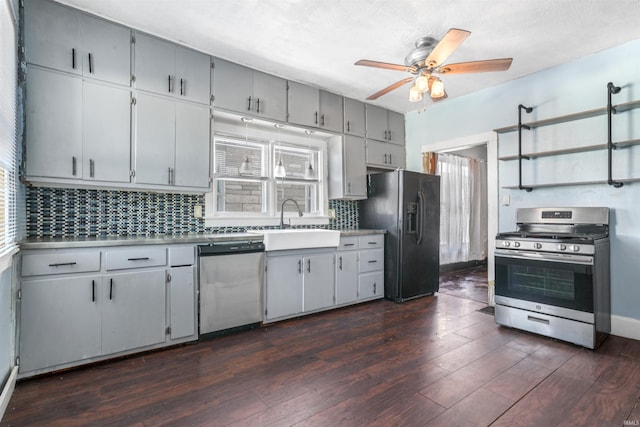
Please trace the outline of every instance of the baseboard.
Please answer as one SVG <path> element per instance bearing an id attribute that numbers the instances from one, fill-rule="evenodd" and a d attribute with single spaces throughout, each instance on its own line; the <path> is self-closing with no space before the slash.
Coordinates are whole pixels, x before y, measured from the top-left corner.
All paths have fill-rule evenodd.
<path id="1" fill-rule="evenodd" d="M 1 421 L 7 408 L 12 394 L 15 387 L 16 380 L 17 376 L 18 368 L 16 365 L 11 371 L 9 376 L 0 396 L 0 419 Z"/>
<path id="2" fill-rule="evenodd" d="M 611 315 L 611 334 L 614 335 L 632 339 L 636 340 L 640 340 L 640 320 L 632 318 L 615 315 Z"/>

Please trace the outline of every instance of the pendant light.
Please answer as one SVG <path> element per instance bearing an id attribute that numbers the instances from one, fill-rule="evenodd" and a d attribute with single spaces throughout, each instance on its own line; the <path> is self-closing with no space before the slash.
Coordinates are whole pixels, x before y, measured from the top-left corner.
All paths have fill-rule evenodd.
<path id="1" fill-rule="evenodd" d="M 285 126 L 281 124 L 273 124 L 278 130 L 278 142 L 277 140 L 278 148 L 278 152 L 279 156 L 274 171 L 274 176 L 277 178 L 286 178 L 286 170 L 282 162 L 282 154 L 280 142 L 280 129 Z"/>
<path id="2" fill-rule="evenodd" d="M 241 120 L 245 125 L 245 156 L 243 160 L 239 169 L 239 175 L 247 175 L 251 174 L 251 167 L 247 149 L 248 147 L 248 123 L 252 121 L 252 119 L 247 117 L 242 117 Z"/>
<path id="3" fill-rule="evenodd" d="M 315 172 L 313 168 L 312 161 L 311 162 L 312 158 L 310 146 L 309 144 L 309 150 L 310 156 L 308 164 L 308 166 L 305 170 L 304 179 L 306 179 L 310 180 L 315 179 Z M 306 130 L 305 130 L 305 132 L 309 137 L 313 132 L 314 131 Z"/>

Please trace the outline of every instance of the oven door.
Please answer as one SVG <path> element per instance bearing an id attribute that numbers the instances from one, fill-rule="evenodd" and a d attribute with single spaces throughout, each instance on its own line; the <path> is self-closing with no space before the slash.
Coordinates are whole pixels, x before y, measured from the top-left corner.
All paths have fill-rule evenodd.
<path id="1" fill-rule="evenodd" d="M 593 269 L 593 258 L 588 256 L 557 254 L 529 253 L 518 251 L 496 250 L 495 259 L 495 295 L 507 297 L 592 313 L 594 312 L 593 299 L 593 288 L 594 284 Z"/>

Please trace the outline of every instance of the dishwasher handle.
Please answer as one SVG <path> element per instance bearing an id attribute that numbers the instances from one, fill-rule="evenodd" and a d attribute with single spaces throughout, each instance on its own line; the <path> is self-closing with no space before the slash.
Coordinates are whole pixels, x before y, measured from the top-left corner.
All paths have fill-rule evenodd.
<path id="1" fill-rule="evenodd" d="M 260 242 L 229 242 L 213 243 L 205 245 L 198 245 L 198 255 L 201 257 L 226 255 L 231 254 L 238 254 L 249 253 L 264 252 L 265 248 L 264 243 Z"/>

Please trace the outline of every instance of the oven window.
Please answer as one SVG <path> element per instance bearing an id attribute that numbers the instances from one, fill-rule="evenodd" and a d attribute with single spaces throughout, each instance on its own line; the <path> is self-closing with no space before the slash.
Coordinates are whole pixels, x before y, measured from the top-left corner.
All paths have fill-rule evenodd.
<path id="1" fill-rule="evenodd" d="M 496 256 L 496 263 L 495 294 L 503 296 L 589 312 L 593 312 L 593 270 L 592 266 L 558 262 L 518 259 Z"/>

